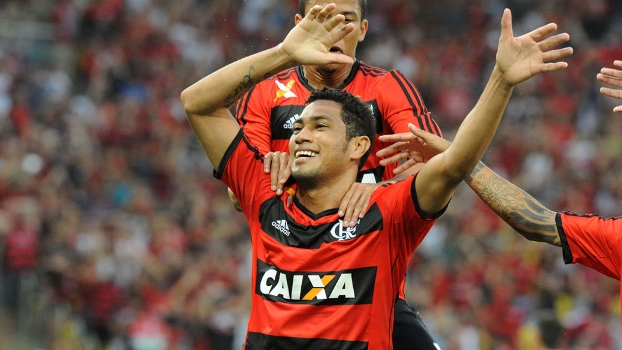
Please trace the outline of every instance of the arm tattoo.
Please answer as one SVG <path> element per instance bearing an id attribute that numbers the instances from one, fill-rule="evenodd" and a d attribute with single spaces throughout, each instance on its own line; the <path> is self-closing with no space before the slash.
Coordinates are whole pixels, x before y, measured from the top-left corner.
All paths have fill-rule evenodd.
<path id="1" fill-rule="evenodd" d="M 555 222 L 556 213 L 546 208 L 530 195 L 521 189 L 499 176 L 480 162 L 465 181 L 484 202 L 489 207 L 516 231 L 528 240 L 544 242 L 557 246 L 561 245 Z"/>
<path id="2" fill-rule="evenodd" d="M 256 84 L 253 79 L 251 75 L 252 71 L 255 69 L 254 66 L 250 66 L 248 74 L 245 75 L 240 82 L 233 92 L 225 98 L 224 102 L 228 105 L 236 100 L 241 95 L 247 91 Z"/>
<path id="3" fill-rule="evenodd" d="M 238 85 L 235 89 L 234 92 L 227 96 L 224 101 L 227 106 L 234 102 L 243 94 L 249 90 L 255 85 L 261 81 L 273 75 L 269 72 L 262 77 L 257 80 L 254 80 L 251 73 L 255 70 L 255 66 L 250 66 L 248 74 L 244 75 Z"/>

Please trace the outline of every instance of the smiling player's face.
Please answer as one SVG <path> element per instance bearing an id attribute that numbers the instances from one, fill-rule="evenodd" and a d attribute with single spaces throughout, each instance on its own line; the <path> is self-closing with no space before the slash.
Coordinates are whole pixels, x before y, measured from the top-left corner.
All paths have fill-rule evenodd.
<path id="1" fill-rule="evenodd" d="M 325 100 L 317 100 L 306 107 L 293 127 L 293 133 L 289 145 L 292 175 L 298 183 L 316 184 L 319 179 L 325 180 L 342 172 L 350 160 L 349 149 L 350 142 L 346 140 L 346 127 L 341 117 L 341 105 L 337 102 Z"/>

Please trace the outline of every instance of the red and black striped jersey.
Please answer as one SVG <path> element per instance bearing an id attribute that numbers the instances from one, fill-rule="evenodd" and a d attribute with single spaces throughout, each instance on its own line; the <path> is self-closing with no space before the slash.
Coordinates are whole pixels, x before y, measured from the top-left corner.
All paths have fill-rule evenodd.
<path id="1" fill-rule="evenodd" d="M 423 219 L 416 200 L 414 177 L 396 184 L 380 186 L 374 193 L 365 215 L 354 228 L 344 228 L 335 208 L 314 215 L 295 200 L 293 205 L 287 206 L 285 196 L 276 196 L 270 187 L 270 175 L 263 172 L 262 155 L 241 131 L 229 147 L 214 175 L 230 188 L 239 200 L 248 222 L 251 235 L 253 260 L 252 273 L 252 306 L 245 349 L 310 349 L 339 350 L 392 349 L 391 339 L 395 301 L 400 291 L 410 256 L 426 235 L 437 217 Z"/>
<path id="2" fill-rule="evenodd" d="M 292 133 L 293 124 L 304 108 L 305 102 L 313 90 L 304 76 L 302 67 L 298 66 L 279 73 L 259 83 L 244 95 L 235 105 L 235 115 L 251 142 L 264 154 L 270 151 L 288 151 L 288 143 Z M 425 105 L 418 90 L 413 83 L 397 70 L 389 71 L 367 65 L 360 61 L 356 61 L 349 76 L 340 88 L 358 97 L 369 105 L 375 117 L 377 135 L 409 132 L 408 123 L 412 123 L 416 126 L 431 133 L 441 136 L 441 131 Z M 371 153 L 357 180 L 361 182 L 378 182 L 392 178 L 395 165 L 380 167 L 376 152 L 389 145 L 379 142 L 376 137 Z"/>
<path id="3" fill-rule="evenodd" d="M 605 218 L 592 214 L 579 215 L 571 212 L 565 212 L 556 214 L 556 223 L 562 244 L 564 263 L 577 263 L 594 269 L 617 280 L 621 280 L 622 260 L 622 217 L 613 217 Z M 619 295 L 622 299 L 622 284 Z"/>

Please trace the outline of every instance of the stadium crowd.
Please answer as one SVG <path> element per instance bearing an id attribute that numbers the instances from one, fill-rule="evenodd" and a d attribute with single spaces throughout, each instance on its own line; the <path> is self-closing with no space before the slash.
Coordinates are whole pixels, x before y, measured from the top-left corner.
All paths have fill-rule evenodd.
<path id="1" fill-rule="evenodd" d="M 232 208 L 225 187 L 214 178 L 208 162 L 185 117 L 178 98 L 182 89 L 224 64 L 279 43 L 292 26 L 298 1 L 258 0 L 28 0 L 0 2 L 0 249 L 3 260 L 0 284 L 2 299 L 0 345 L 11 335 L 41 330 L 31 337 L 47 349 L 221 350 L 240 349 L 249 308 L 249 239 L 244 218 Z M 475 102 L 492 67 L 501 13 L 506 6 L 513 11 L 515 32 L 553 21 L 570 34 L 574 53 L 567 70 L 541 76 L 517 87 L 498 132 L 483 161 L 552 209 L 622 216 L 622 117 L 611 112 L 615 102 L 598 94 L 597 71 L 622 57 L 622 2 L 615 0 L 449 0 L 442 2 L 426 0 L 369 0 L 369 35 L 359 46 L 358 58 L 375 66 L 400 69 L 416 84 L 448 140 Z M 577 349 L 622 349 L 618 282 L 582 266 L 564 266 L 560 248 L 526 241 L 503 223 L 464 185 L 414 256 L 407 280 L 406 299 L 420 311 L 432 334 L 444 350 L 536 349 L 540 341 L 552 348 Z"/>

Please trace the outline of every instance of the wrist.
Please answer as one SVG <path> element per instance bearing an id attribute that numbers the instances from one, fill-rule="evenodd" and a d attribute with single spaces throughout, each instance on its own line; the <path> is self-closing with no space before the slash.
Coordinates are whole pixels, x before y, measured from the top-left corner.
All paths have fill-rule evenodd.
<path id="1" fill-rule="evenodd" d="M 273 48 L 274 62 L 282 68 L 278 70 L 280 71 L 284 69 L 290 68 L 298 65 L 298 62 L 295 61 L 289 53 L 285 50 L 283 41 Z"/>
<path id="2" fill-rule="evenodd" d="M 495 83 L 497 89 L 502 89 L 502 91 L 509 93 L 511 92 L 515 85 L 513 84 L 507 79 L 505 74 L 501 69 L 498 64 L 495 64 L 493 71 L 491 75 L 491 81 L 495 82 Z"/>

